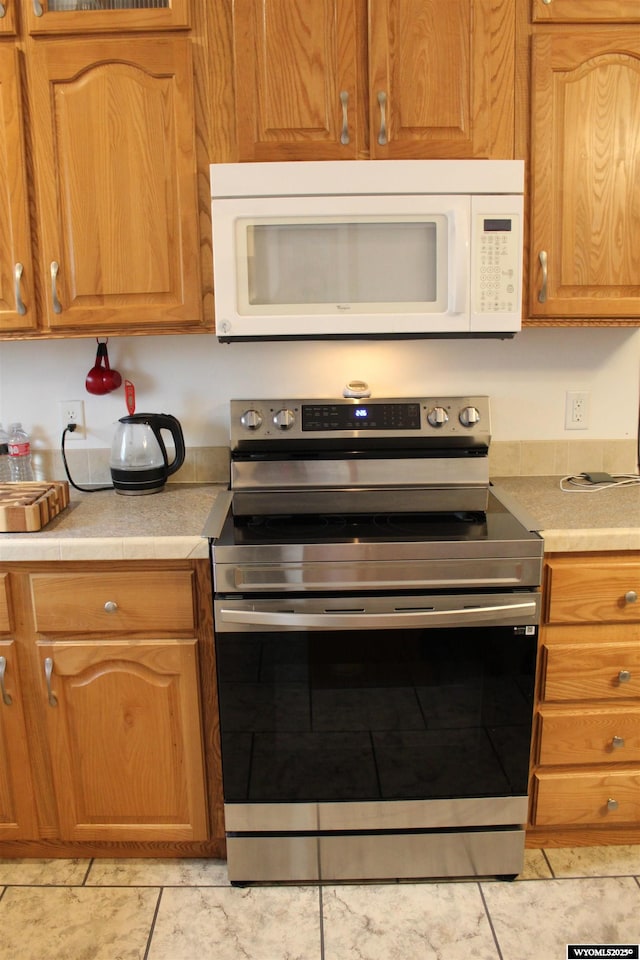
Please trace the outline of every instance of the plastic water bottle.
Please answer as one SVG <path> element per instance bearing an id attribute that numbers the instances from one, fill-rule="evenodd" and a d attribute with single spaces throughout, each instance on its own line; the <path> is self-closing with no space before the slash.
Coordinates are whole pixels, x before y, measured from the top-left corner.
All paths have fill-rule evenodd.
<path id="1" fill-rule="evenodd" d="M 12 478 L 8 452 L 9 436 L 0 422 L 0 483 L 10 482 Z"/>
<path id="2" fill-rule="evenodd" d="M 12 481 L 33 481 L 33 474 L 31 458 L 30 438 L 19 421 L 10 425 L 8 450 Z"/>

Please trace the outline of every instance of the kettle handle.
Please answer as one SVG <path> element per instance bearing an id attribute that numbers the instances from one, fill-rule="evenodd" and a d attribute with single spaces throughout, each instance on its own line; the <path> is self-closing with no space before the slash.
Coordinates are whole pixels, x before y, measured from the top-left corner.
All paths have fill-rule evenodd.
<path id="1" fill-rule="evenodd" d="M 184 463 L 185 455 L 185 449 L 184 438 L 181 426 L 179 422 L 173 415 L 165 414 L 154 414 L 145 420 L 151 427 L 159 443 L 167 468 L 167 476 L 171 475 L 177 471 Z M 175 456 L 171 463 L 168 463 L 167 451 L 160 433 L 162 429 L 168 430 L 172 435 L 175 447 Z"/>

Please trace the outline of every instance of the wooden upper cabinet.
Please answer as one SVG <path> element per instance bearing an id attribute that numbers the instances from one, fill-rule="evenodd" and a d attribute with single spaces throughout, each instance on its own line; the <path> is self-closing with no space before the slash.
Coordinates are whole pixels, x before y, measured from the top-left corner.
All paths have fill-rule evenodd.
<path id="1" fill-rule="evenodd" d="M 595 31 L 541 32 L 533 37 L 532 78 L 530 312 L 532 317 L 607 318 L 637 323 L 640 310 L 640 35 L 637 31 L 603 27 Z"/>
<path id="2" fill-rule="evenodd" d="M 372 157 L 400 159 L 431 157 L 440 158 L 513 157 L 514 110 L 513 91 L 514 8 L 510 0 L 450 0 L 444 4 L 438 0 L 371 0 L 369 7 L 369 61 L 370 149 Z"/>
<path id="3" fill-rule="evenodd" d="M 514 0 L 394 0 L 370 0 L 367 9 L 361 0 L 235 0 L 233 25 L 238 160 L 348 159 L 352 158 L 513 157 L 514 113 Z"/>
<path id="4" fill-rule="evenodd" d="M 15 6 L 18 0 L 0 0 L 0 35 L 5 34 L 13 34 L 16 30 L 16 25 Z"/>
<path id="5" fill-rule="evenodd" d="M 235 0 L 233 21 L 238 151 L 240 160 L 331 159 L 356 157 L 358 141 L 356 114 L 358 99 L 356 60 L 356 5 L 354 0 Z"/>
<path id="6" fill-rule="evenodd" d="M 0 45 L 0 223 L 3 227 L 0 231 L 0 330 L 29 330 L 36 326 L 27 186 L 18 54 L 11 42 Z"/>
<path id="7" fill-rule="evenodd" d="M 189 26 L 189 0 L 22 0 L 29 30 L 32 34 L 61 33 L 66 34 L 81 33 L 93 33 L 107 31 L 163 30 Z M 17 0 L 6 0 L 13 4 Z"/>
<path id="8" fill-rule="evenodd" d="M 533 22 L 584 23 L 591 23 L 640 22 L 640 5 L 637 0 L 532 0 L 532 18 Z"/>
<path id="9" fill-rule="evenodd" d="M 190 40 L 177 37 L 42 41 L 35 44 L 28 62 L 36 160 L 35 168 L 40 232 L 42 314 L 49 329 L 110 333 L 134 328 L 172 330 L 201 322 L 197 185 L 193 119 L 194 103 Z"/>

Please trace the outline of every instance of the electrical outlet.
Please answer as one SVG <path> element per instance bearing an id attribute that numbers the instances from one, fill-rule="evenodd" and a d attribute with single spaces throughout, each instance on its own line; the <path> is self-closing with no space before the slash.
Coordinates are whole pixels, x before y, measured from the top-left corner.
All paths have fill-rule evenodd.
<path id="1" fill-rule="evenodd" d="M 60 421 L 62 431 L 71 423 L 76 423 L 76 428 L 74 432 L 68 431 L 65 437 L 65 440 L 73 439 L 78 440 L 83 438 L 85 433 L 84 410 L 84 406 L 83 401 L 79 400 L 59 401 Z"/>
<path id="2" fill-rule="evenodd" d="M 571 391 L 566 392 L 565 407 L 565 429 L 571 430 L 588 428 L 589 409 L 589 396 L 588 392 Z"/>

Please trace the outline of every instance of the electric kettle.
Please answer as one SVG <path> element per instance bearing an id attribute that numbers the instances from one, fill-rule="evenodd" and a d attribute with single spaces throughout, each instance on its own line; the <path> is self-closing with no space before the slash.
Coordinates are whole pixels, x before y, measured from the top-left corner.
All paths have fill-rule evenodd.
<path id="1" fill-rule="evenodd" d="M 136 413 L 120 419 L 112 443 L 110 459 L 110 469 L 114 488 L 118 493 L 131 495 L 156 493 L 162 489 L 168 477 L 177 471 L 184 462 L 185 454 L 184 438 L 180 422 L 169 414 Z M 172 435 L 175 448 L 174 458 L 170 463 L 161 433 L 164 429 Z"/>

